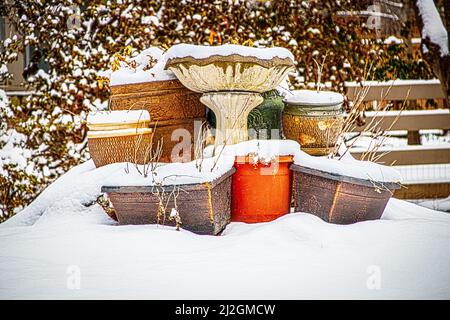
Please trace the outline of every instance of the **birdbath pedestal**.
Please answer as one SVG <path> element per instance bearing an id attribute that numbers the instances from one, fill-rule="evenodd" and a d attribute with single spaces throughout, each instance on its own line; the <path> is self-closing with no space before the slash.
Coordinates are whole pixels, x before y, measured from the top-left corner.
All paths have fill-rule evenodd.
<path id="1" fill-rule="evenodd" d="M 171 70 L 186 87 L 193 91 L 202 93 L 201 102 L 211 109 L 216 114 L 216 131 L 215 146 L 233 144 L 248 140 L 247 121 L 249 112 L 263 101 L 261 93 L 275 89 L 291 70 L 294 66 L 292 54 L 285 48 L 254 48 L 236 45 L 208 46 L 201 46 L 181 44 L 171 47 L 167 53 L 166 69 Z"/>

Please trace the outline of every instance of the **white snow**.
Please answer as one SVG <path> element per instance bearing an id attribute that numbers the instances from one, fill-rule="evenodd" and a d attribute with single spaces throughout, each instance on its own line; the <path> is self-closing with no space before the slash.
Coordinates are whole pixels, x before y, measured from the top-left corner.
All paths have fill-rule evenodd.
<path id="1" fill-rule="evenodd" d="M 423 84 L 427 85 L 436 84 L 440 84 L 440 81 L 438 79 L 422 80 L 412 80 L 394 79 L 396 80 L 378 81 L 368 81 L 356 82 L 348 81 L 344 82 L 344 86 L 347 87 L 358 87 L 365 86 L 363 87 L 386 86 L 402 86 L 400 85 L 407 86 L 411 86 Z"/>
<path id="2" fill-rule="evenodd" d="M 119 226 L 107 216 L 97 204 L 85 208 L 74 201 L 72 207 L 56 206 L 48 209 L 33 225 L 0 224 L 0 299 L 93 299 L 97 298 L 162 299 L 406 299 L 448 299 L 450 295 L 450 215 L 431 210 L 394 199 L 389 202 L 381 220 L 359 223 L 345 226 L 329 224 L 312 215 L 300 213 L 290 214 L 269 223 L 253 224 L 231 223 L 221 237 L 199 236 L 186 231 L 157 225 Z M 12 221 L 26 213 L 22 212 Z"/>
<path id="3" fill-rule="evenodd" d="M 402 178 L 399 172 L 392 167 L 380 165 L 372 162 L 355 160 L 351 157 L 344 157 L 340 160 L 336 159 L 330 159 L 323 157 L 314 157 L 299 151 L 294 159 L 295 164 L 314 169 L 320 170 L 326 172 L 362 179 L 370 180 L 374 182 L 393 182 L 398 183 L 402 182 Z"/>
<path id="4" fill-rule="evenodd" d="M 196 59 L 204 59 L 214 55 L 223 56 L 228 56 L 236 54 L 242 56 L 253 57 L 264 60 L 270 60 L 276 57 L 283 59 L 288 58 L 295 62 L 294 56 L 288 49 L 279 47 L 267 48 L 258 48 L 239 45 L 232 44 L 228 44 L 217 46 L 209 46 L 185 44 L 185 43 L 172 46 L 166 53 L 166 60 L 169 61 L 170 59 L 177 58 L 192 57 Z"/>
<path id="5" fill-rule="evenodd" d="M 8 69 L 6 64 L 1 64 L 0 67 L 0 75 L 2 75 L 8 73 Z"/>
<path id="6" fill-rule="evenodd" d="M 429 200 L 418 203 L 419 205 L 430 209 L 442 211 L 446 212 L 450 212 L 450 196 L 444 199 Z"/>
<path id="7" fill-rule="evenodd" d="M 391 44 L 399 44 L 403 43 L 403 40 L 391 35 L 392 36 L 390 36 L 384 40 L 384 44 L 390 45 Z"/>
<path id="8" fill-rule="evenodd" d="M 335 92 L 328 91 L 306 90 L 294 90 L 292 95 L 286 97 L 284 101 L 289 104 L 300 105 L 327 105 L 331 104 L 335 105 L 343 103 L 344 98 L 342 94 Z"/>
<path id="9" fill-rule="evenodd" d="M 214 146 L 208 146 L 204 151 L 204 155 L 209 158 L 215 151 L 215 154 L 220 156 L 241 157 L 250 156 L 254 163 L 260 162 L 268 164 L 269 163 L 279 156 L 295 156 L 299 150 L 300 146 L 297 142 L 290 140 L 249 140 L 233 145 L 219 146 L 214 149 Z"/>
<path id="10" fill-rule="evenodd" d="M 9 99 L 5 91 L 0 89 L 0 108 L 6 108 L 6 107 L 9 103 Z"/>
<path id="11" fill-rule="evenodd" d="M 319 157 L 311 156 L 300 150 L 300 146 L 297 142 L 290 140 L 249 140 L 235 145 L 219 146 L 214 150 L 214 146 L 208 146 L 204 153 L 206 157 L 211 156 L 215 150 L 215 155 L 242 156 L 251 155 L 255 162 L 260 161 L 263 163 L 268 163 L 278 156 L 283 156 L 292 155 L 294 163 L 302 166 L 327 172 L 362 179 L 370 180 L 376 182 L 401 182 L 402 178 L 398 171 L 392 167 L 380 165 L 372 162 L 355 160 L 352 156 L 343 157 L 341 160 L 335 159 L 330 159 L 326 157 Z"/>
<path id="12" fill-rule="evenodd" d="M 151 47 L 143 51 L 131 60 L 136 62 L 136 69 L 125 66 L 116 71 L 110 73 L 110 85 L 113 86 L 127 84 L 173 80 L 177 78 L 170 70 L 163 70 L 166 63 L 166 58 L 161 49 L 155 47 Z M 152 58 L 157 61 L 155 65 L 149 68 L 149 63 Z"/>
<path id="13" fill-rule="evenodd" d="M 395 166 L 395 168 L 401 175 L 403 179 L 402 182 L 406 186 L 410 184 L 417 184 L 446 183 L 450 183 L 450 163 L 445 164 L 437 164 L 415 165 L 403 165 Z"/>
<path id="14" fill-rule="evenodd" d="M 421 16 L 423 23 L 422 33 L 422 38 L 424 39 L 428 38 L 431 42 L 439 46 L 441 56 L 448 55 L 449 53 L 448 40 L 448 36 L 447 31 L 442 21 L 438 11 L 435 4 L 433 0 L 416 0 L 417 7 Z"/>
<path id="15" fill-rule="evenodd" d="M 144 166 L 139 166 L 139 172 L 134 164 L 130 164 L 126 166 L 126 163 L 121 163 L 109 165 L 111 168 L 110 176 L 102 181 L 104 186 L 133 186 L 166 185 L 180 185 L 210 182 L 220 177 L 232 168 L 234 161 L 234 157 L 225 156 L 207 158 L 200 160 L 183 163 L 159 163 L 154 171 L 149 171 L 147 177 L 141 174 L 144 170 Z M 201 171 L 197 168 L 201 164 Z M 127 168 L 129 170 L 128 174 L 125 170 Z"/>
<path id="16" fill-rule="evenodd" d="M 150 116 L 148 111 L 144 110 L 115 110 L 113 111 L 97 111 L 89 113 L 87 118 L 87 122 L 88 126 L 91 124 L 100 124 L 123 123 L 135 123 L 141 121 L 150 120 Z"/>
<path id="17" fill-rule="evenodd" d="M 121 136 L 140 135 L 152 133 L 152 128 L 142 128 L 137 127 L 133 128 L 120 129 L 106 130 L 89 130 L 87 133 L 87 137 L 90 138 L 101 138 L 115 136 Z"/>

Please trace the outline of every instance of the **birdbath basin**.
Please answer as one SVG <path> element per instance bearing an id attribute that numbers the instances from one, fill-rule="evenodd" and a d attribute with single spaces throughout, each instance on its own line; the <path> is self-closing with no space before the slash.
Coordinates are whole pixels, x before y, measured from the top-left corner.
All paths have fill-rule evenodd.
<path id="1" fill-rule="evenodd" d="M 207 46 L 180 44 L 170 48 L 166 55 L 167 62 L 165 68 L 170 70 L 174 73 L 184 86 L 195 92 L 204 93 L 200 99 L 202 103 L 212 109 L 216 116 L 216 145 L 234 144 L 248 139 L 247 120 L 249 112 L 263 101 L 261 93 L 275 89 L 294 67 L 294 58 L 289 50 L 282 48 L 255 48 L 237 45 Z"/>

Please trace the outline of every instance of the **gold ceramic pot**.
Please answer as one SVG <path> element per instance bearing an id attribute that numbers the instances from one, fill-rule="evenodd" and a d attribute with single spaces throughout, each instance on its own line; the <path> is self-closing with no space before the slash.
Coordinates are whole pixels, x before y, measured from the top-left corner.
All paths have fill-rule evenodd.
<path id="1" fill-rule="evenodd" d="M 344 112 L 342 108 L 343 98 L 341 94 L 334 92 L 329 92 L 305 90 L 294 91 L 294 95 L 285 99 L 285 107 L 283 112 L 282 121 L 284 136 L 288 139 L 297 141 L 301 145 L 301 149 L 310 155 L 319 156 L 327 155 L 334 151 L 344 123 Z"/>

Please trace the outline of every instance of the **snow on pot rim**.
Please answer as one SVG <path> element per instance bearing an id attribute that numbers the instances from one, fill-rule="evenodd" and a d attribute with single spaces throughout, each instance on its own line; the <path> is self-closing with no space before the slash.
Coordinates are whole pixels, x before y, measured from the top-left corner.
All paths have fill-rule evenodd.
<path id="1" fill-rule="evenodd" d="M 190 185 L 211 182 L 221 177 L 232 169 L 234 162 L 234 157 L 227 156 L 223 156 L 200 159 L 189 162 L 181 163 L 177 162 L 173 163 L 158 163 L 152 173 L 148 165 L 136 165 L 132 163 L 116 163 L 107 166 L 111 168 L 110 176 L 103 180 L 102 186 L 108 187 L 121 186 L 152 186 L 157 185 L 161 186 L 182 185 Z M 145 176 L 141 173 L 145 172 L 144 167 L 147 169 L 149 175 Z M 201 170 L 197 169 L 201 164 Z"/>
<path id="2" fill-rule="evenodd" d="M 288 49 L 280 47 L 266 48 L 258 48 L 232 44 L 228 44 L 216 46 L 212 46 L 185 44 L 184 43 L 172 46 L 167 52 L 165 56 L 167 63 L 164 69 L 167 69 L 172 63 L 181 61 L 184 59 L 195 59 L 197 64 L 209 64 L 215 60 L 220 61 L 224 61 L 224 58 L 234 61 L 242 60 L 264 65 L 283 64 L 290 66 L 294 66 L 295 59 L 292 53 Z"/>
<path id="3" fill-rule="evenodd" d="M 100 111 L 90 112 L 87 117 L 86 123 L 88 128 L 93 131 L 116 130 L 121 129 L 144 128 L 149 126 L 150 122 L 150 116 L 147 110 L 129 110 L 127 111 Z"/>
<path id="4" fill-rule="evenodd" d="M 150 128 L 141 128 L 138 127 L 134 128 L 129 128 L 114 130 L 105 130 L 93 131 L 89 131 L 88 130 L 87 137 L 92 139 L 97 138 L 105 138 L 112 137 L 129 136 L 138 135 L 151 134 L 153 130 Z"/>
<path id="5" fill-rule="evenodd" d="M 401 183 L 402 179 L 401 174 L 395 169 L 391 167 L 378 164 L 373 162 L 356 160 L 350 155 L 339 160 L 337 159 L 332 159 L 325 157 L 317 157 L 311 156 L 299 149 L 294 158 L 294 164 L 304 167 L 336 175 L 345 176 L 350 178 L 359 179 L 370 181 L 377 183 Z"/>
<path id="6" fill-rule="evenodd" d="M 211 145 L 206 147 L 204 151 L 204 157 L 211 157 L 214 151 L 216 156 L 220 156 L 220 155 L 232 157 L 251 157 L 254 163 L 258 162 L 265 163 L 269 163 L 279 157 L 290 156 L 295 156 L 300 147 L 297 141 L 289 140 L 260 140 L 254 139 L 227 146 L 220 145 L 215 148 Z"/>
<path id="7" fill-rule="evenodd" d="M 311 156 L 301 150 L 298 142 L 291 140 L 259 140 L 255 139 L 232 145 L 219 146 L 214 149 L 214 146 L 208 146 L 204 151 L 204 157 L 210 157 L 215 150 L 215 156 L 243 157 L 251 155 L 256 162 L 268 163 L 281 156 L 293 156 L 294 160 L 294 164 L 338 175 L 347 176 L 353 178 L 367 180 L 382 183 L 389 183 L 387 182 L 400 183 L 403 179 L 398 171 L 391 167 L 378 164 L 368 161 L 362 161 L 354 159 L 350 154 L 340 160 L 323 157 Z"/>
<path id="8" fill-rule="evenodd" d="M 306 90 L 296 90 L 292 92 L 292 95 L 286 97 L 283 101 L 286 104 L 298 107 L 317 108 L 323 107 L 325 108 L 340 109 L 342 104 L 344 100 L 344 96 L 338 92 L 328 91 Z"/>
<path id="9" fill-rule="evenodd" d="M 115 71 L 111 71 L 109 75 L 110 81 L 110 86 L 117 86 L 121 85 L 154 82 L 175 80 L 177 79 L 173 72 L 164 69 L 166 62 L 165 55 L 161 49 L 156 47 L 151 47 L 144 50 L 131 60 L 136 63 L 136 68 L 134 69 L 128 67 L 123 67 Z M 153 67 L 146 69 L 151 58 L 152 58 L 158 61 Z"/>
<path id="10" fill-rule="evenodd" d="M 141 121 L 150 120 L 150 113 L 146 110 L 115 110 L 109 111 L 94 111 L 89 113 L 87 117 L 87 124 L 98 124 L 121 123 L 133 123 Z"/>

